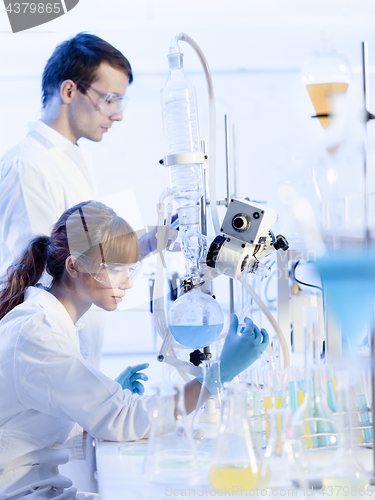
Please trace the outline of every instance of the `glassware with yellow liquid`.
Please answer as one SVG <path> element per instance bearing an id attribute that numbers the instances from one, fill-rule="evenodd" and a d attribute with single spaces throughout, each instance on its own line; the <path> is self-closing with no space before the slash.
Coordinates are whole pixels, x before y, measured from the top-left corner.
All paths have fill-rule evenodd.
<path id="1" fill-rule="evenodd" d="M 314 52 L 310 58 L 304 62 L 302 69 L 302 80 L 306 87 L 317 115 L 323 128 L 327 127 L 331 122 L 329 115 L 332 115 L 334 99 L 339 95 L 345 94 L 348 88 L 351 73 L 349 64 L 344 55 L 340 52 L 331 48 L 328 40 L 323 38 L 321 50 Z"/>
<path id="2" fill-rule="evenodd" d="M 209 475 L 210 484 L 217 490 L 224 490 L 234 494 L 245 494 L 245 490 L 249 491 L 257 488 L 260 471 L 261 460 L 256 441 L 251 424 L 248 418 L 246 402 L 246 387 L 242 384 L 229 384 L 224 391 L 222 419 L 215 452 Z"/>

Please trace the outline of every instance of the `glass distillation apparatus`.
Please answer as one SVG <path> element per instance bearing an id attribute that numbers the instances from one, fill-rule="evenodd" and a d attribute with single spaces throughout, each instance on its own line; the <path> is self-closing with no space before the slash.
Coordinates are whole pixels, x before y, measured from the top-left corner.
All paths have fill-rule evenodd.
<path id="1" fill-rule="evenodd" d="M 187 275 L 182 283 L 184 294 L 175 301 L 169 312 L 169 329 L 175 340 L 181 344 L 196 349 L 202 348 L 209 345 L 217 339 L 223 329 L 223 316 L 220 306 L 209 293 L 203 293 L 201 288 L 204 282 L 199 261 L 204 257 L 207 245 L 205 236 L 200 232 L 200 211 L 199 202 L 203 193 L 203 164 L 207 158 L 201 150 L 195 88 L 189 82 L 183 69 L 183 55 L 180 50 L 176 39 L 172 44 L 168 55 L 169 71 L 167 82 L 161 93 L 164 131 L 167 144 L 167 154 L 162 162 L 169 170 L 169 178 L 170 190 L 176 204 L 178 213 L 182 251 L 186 259 L 187 267 Z"/>
<path id="2" fill-rule="evenodd" d="M 259 261 L 276 249 L 288 249 L 288 242 L 280 235 L 275 238 L 269 227 L 277 221 L 277 215 L 273 210 L 253 202 L 227 198 L 227 213 L 223 222 L 219 224 L 214 182 L 215 148 L 215 115 L 212 83 L 207 62 L 202 52 L 195 42 L 182 32 L 172 40 L 168 56 L 169 74 L 165 87 L 161 91 L 164 130 L 167 146 L 167 155 L 159 162 L 169 169 L 169 188 L 161 195 L 159 207 L 164 207 L 167 199 L 167 217 L 159 212 L 159 228 L 164 225 L 165 233 L 158 235 L 158 268 L 154 291 L 155 326 L 164 340 L 157 358 L 193 375 L 199 374 L 201 370 L 198 366 L 202 361 L 211 359 L 210 346 L 220 335 L 223 325 L 223 314 L 219 304 L 211 295 L 210 283 L 213 278 L 221 274 L 240 280 L 249 293 L 253 292 L 249 284 L 241 280 L 248 271 L 266 276 L 268 269 Z M 203 168 L 209 157 L 201 150 L 195 89 L 186 78 L 183 66 L 183 57 L 178 44 L 179 39 L 189 43 L 200 57 L 207 79 L 209 91 L 210 127 L 209 189 L 210 199 L 210 210 L 216 236 L 210 245 L 200 226 L 202 205 L 206 205 L 205 199 L 201 200 L 205 186 Z M 164 306 L 161 275 L 165 266 L 164 255 L 172 210 L 171 199 L 177 205 L 182 251 L 186 259 L 187 274 L 182 283 L 180 295 L 170 309 L 167 322 Z M 173 337 L 179 344 L 196 349 L 204 348 L 204 352 L 196 351 L 191 354 L 191 363 L 178 360 L 173 355 Z M 286 364 L 289 364 L 288 354 L 282 334 L 266 306 L 260 307 L 267 314 L 279 337 Z"/>

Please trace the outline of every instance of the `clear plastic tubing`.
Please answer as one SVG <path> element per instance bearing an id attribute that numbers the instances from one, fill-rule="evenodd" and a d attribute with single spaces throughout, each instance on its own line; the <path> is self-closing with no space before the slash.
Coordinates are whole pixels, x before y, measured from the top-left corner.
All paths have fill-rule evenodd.
<path id="1" fill-rule="evenodd" d="M 253 299 L 260 309 L 268 319 L 277 335 L 283 355 L 283 369 L 290 365 L 290 357 L 288 348 L 283 333 L 280 328 L 273 316 L 259 296 L 250 285 L 246 280 L 244 275 L 240 280 L 240 281 L 249 294 Z"/>
<path id="2" fill-rule="evenodd" d="M 210 125 L 209 129 L 210 133 L 209 142 L 209 190 L 210 208 L 213 225 L 215 233 L 219 234 L 220 230 L 220 226 L 217 209 L 216 190 L 216 179 L 215 175 L 216 157 L 216 114 L 213 87 L 211 75 L 208 63 L 202 51 L 195 41 L 183 32 L 182 32 L 172 41 L 171 48 L 172 49 L 177 46 L 178 40 L 181 40 L 189 44 L 196 52 L 201 62 L 207 81 L 209 101 L 209 117 Z"/>

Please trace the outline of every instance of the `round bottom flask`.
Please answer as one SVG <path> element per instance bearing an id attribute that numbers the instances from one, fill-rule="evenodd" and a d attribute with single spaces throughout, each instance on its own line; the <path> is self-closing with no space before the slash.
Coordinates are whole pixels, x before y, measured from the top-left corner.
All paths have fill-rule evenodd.
<path id="1" fill-rule="evenodd" d="M 194 288 L 183 295 L 176 300 L 169 311 L 168 320 L 170 332 L 176 341 L 185 346 L 196 349 L 202 348 L 211 344 L 217 339 L 221 332 L 223 327 L 223 314 L 220 306 L 213 297 L 204 293 L 198 288 Z"/>

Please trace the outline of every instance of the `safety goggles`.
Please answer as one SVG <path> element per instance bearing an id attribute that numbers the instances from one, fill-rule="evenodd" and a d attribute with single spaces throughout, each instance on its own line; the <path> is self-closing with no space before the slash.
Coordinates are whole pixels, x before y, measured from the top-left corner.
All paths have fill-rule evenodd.
<path id="1" fill-rule="evenodd" d="M 102 243 L 98 244 L 102 261 L 97 272 L 89 271 L 82 261 L 80 262 L 87 272 L 91 274 L 95 280 L 112 289 L 125 288 L 129 286 L 129 280 L 133 281 L 139 273 L 141 268 L 141 262 L 131 263 L 108 263 L 105 261 Z M 79 211 L 82 223 L 87 239 L 89 247 L 92 248 L 91 240 L 82 208 L 80 206 Z"/>
<path id="2" fill-rule="evenodd" d="M 107 114 L 107 115 L 112 116 L 117 114 L 123 111 L 126 107 L 130 99 L 126 96 L 112 93 L 105 90 L 95 85 L 82 81 L 79 82 L 79 84 L 84 84 L 82 85 L 85 89 L 87 94 L 95 104 Z M 89 91 L 93 88 L 93 92 Z M 95 93 L 96 95 L 92 95 Z"/>
<path id="3" fill-rule="evenodd" d="M 141 266 L 140 262 L 128 264 L 116 263 L 110 263 L 102 262 L 99 267 L 98 272 L 92 275 L 94 279 L 109 288 L 115 289 L 120 288 L 126 288 L 129 284 L 129 282 L 134 280 L 140 271 Z"/>

